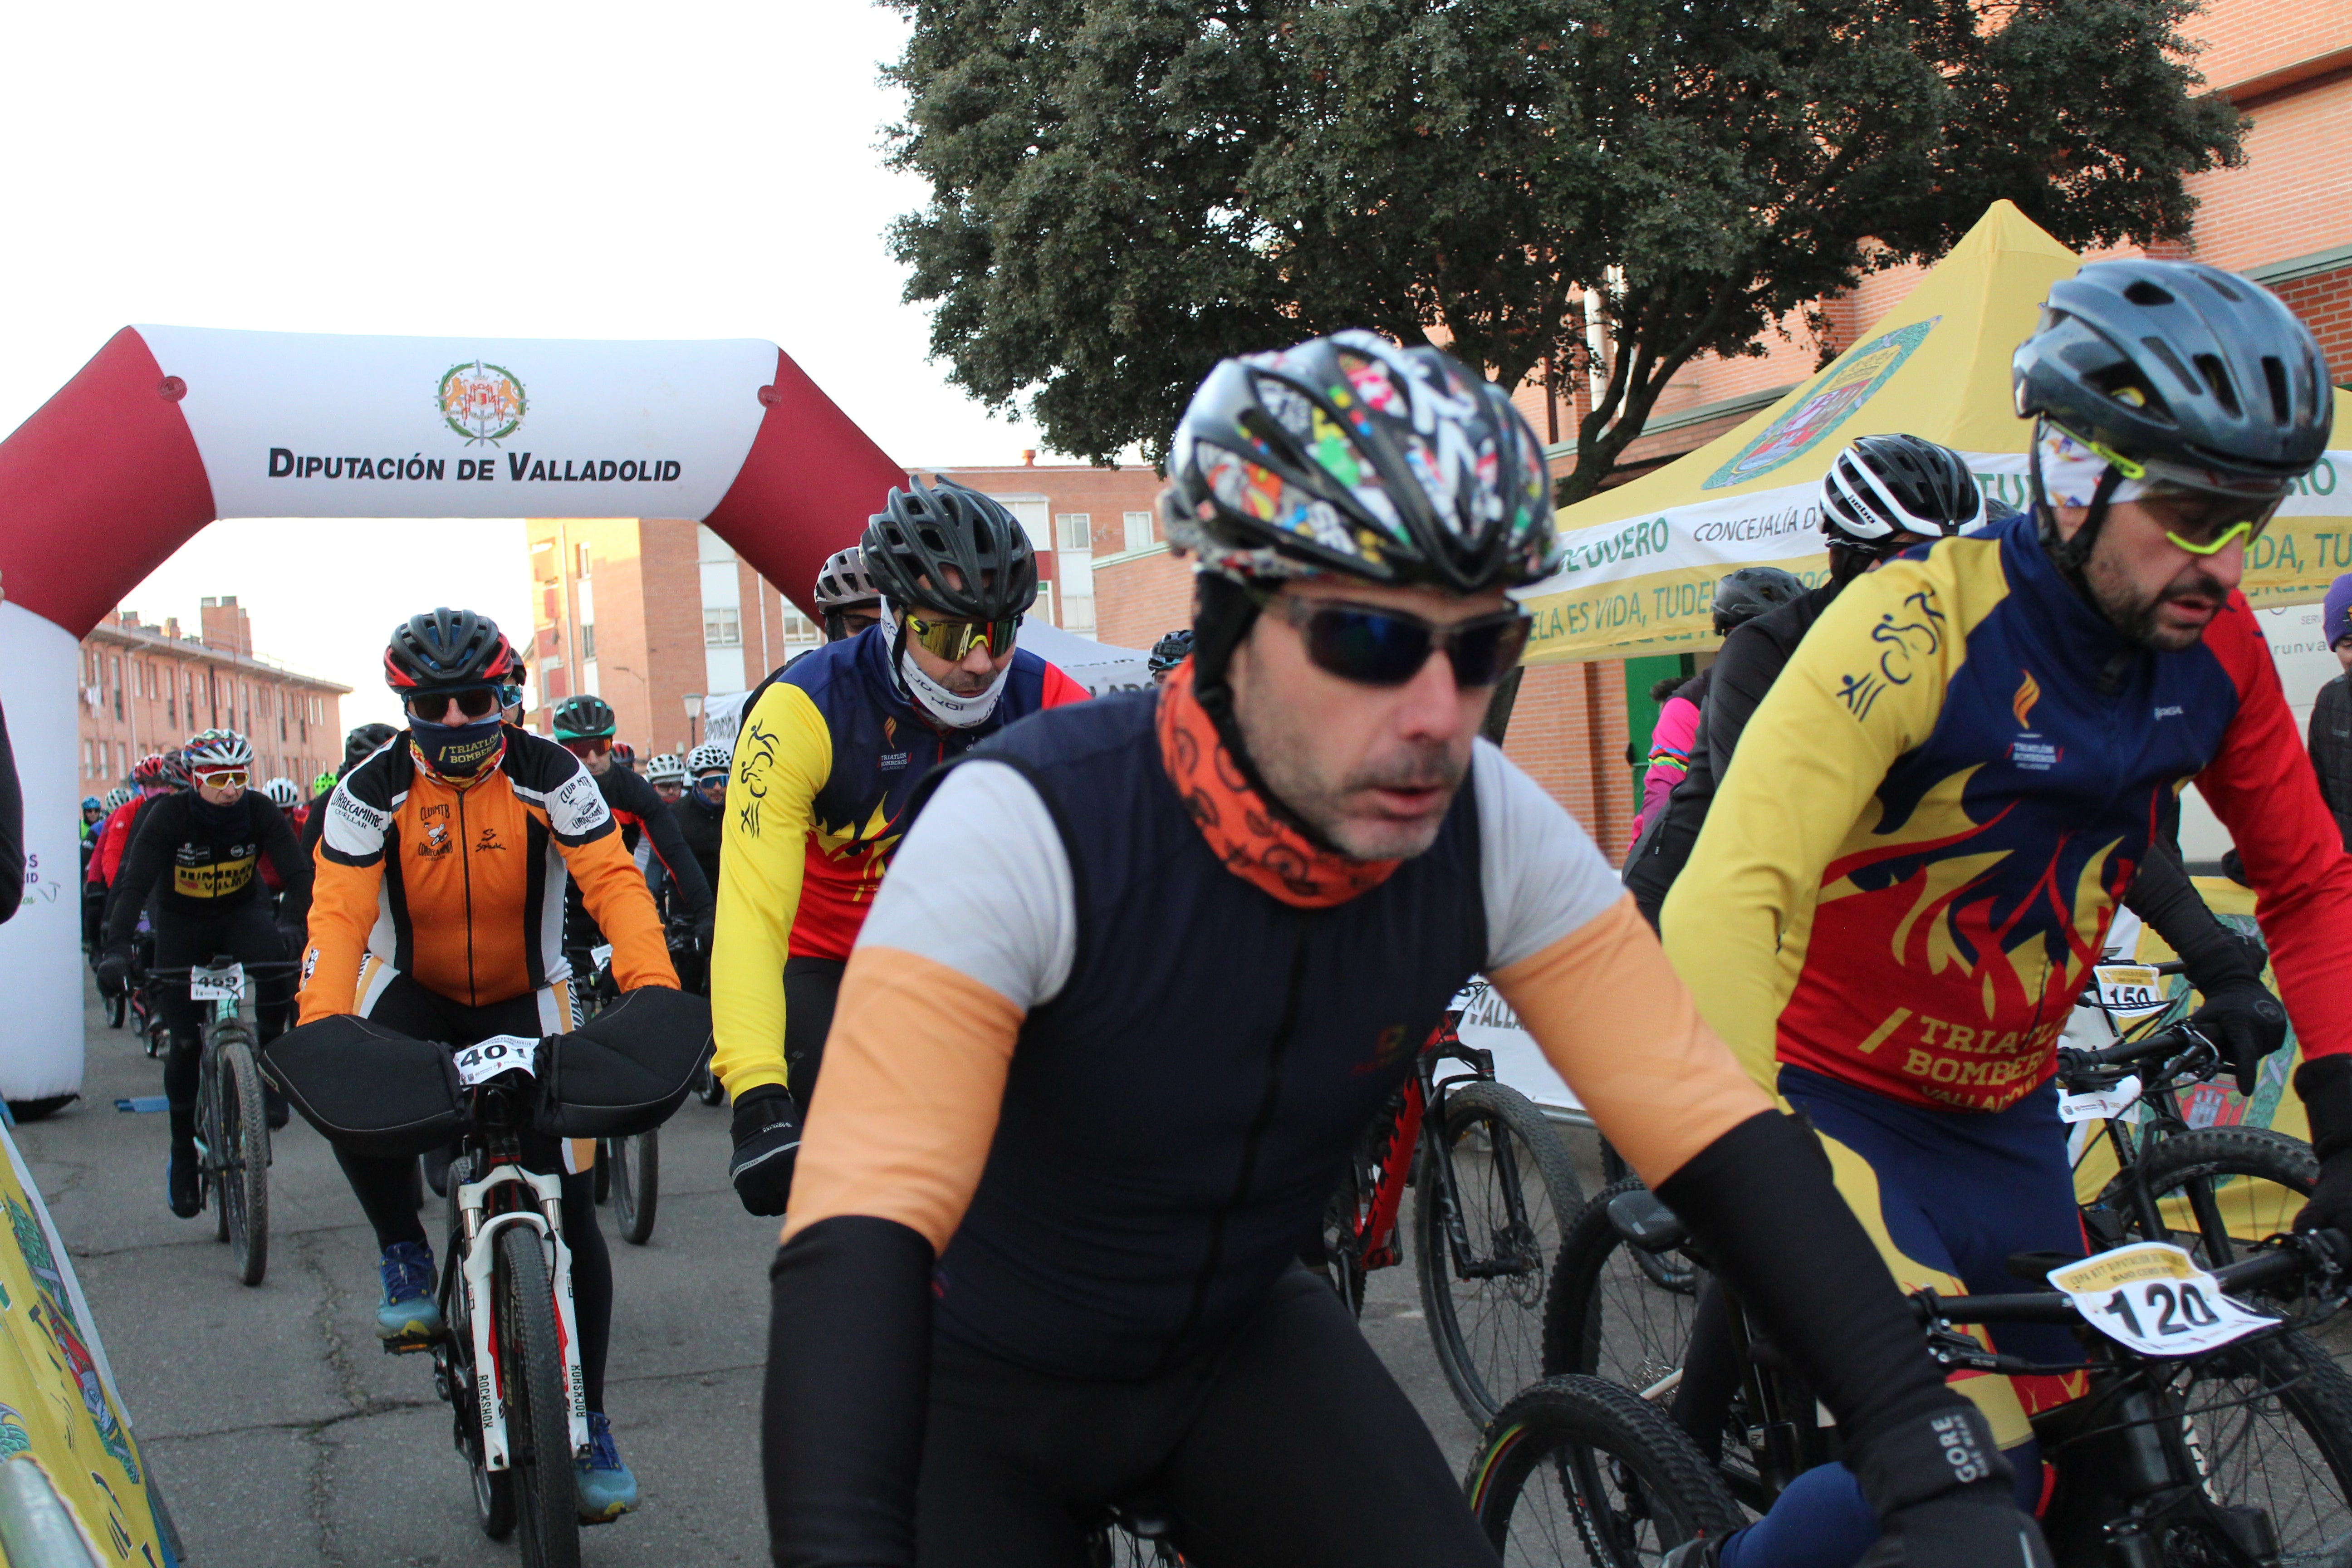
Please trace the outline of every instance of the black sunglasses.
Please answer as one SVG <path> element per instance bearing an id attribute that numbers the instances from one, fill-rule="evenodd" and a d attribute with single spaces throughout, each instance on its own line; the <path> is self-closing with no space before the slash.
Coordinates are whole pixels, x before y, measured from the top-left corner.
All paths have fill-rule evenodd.
<path id="1" fill-rule="evenodd" d="M 411 719 L 431 723 L 442 722 L 450 703 L 454 701 L 464 717 L 478 721 L 500 710 L 503 691 L 497 688 L 474 688 L 457 691 L 435 691 L 414 694 L 406 700 L 406 707 Z"/>
<path id="2" fill-rule="evenodd" d="M 1533 620 L 1517 606 L 1441 626 L 1410 614 L 1343 602 L 1259 594 L 1260 607 L 1277 612 L 1302 631 L 1309 659 L 1318 668 L 1348 680 L 1378 687 L 1398 687 L 1413 679 L 1434 651 L 1448 653 L 1458 688 L 1468 689 L 1494 685 L 1517 662 L 1528 639 Z"/>

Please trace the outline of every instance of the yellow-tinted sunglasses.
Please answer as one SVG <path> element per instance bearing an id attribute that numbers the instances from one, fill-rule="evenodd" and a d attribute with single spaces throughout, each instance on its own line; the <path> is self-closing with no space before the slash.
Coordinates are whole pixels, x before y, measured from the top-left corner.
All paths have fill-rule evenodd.
<path id="1" fill-rule="evenodd" d="M 992 658 L 1001 656 L 1013 648 L 1020 621 L 1018 616 L 977 622 L 928 620 L 908 613 L 902 618 L 908 638 L 930 653 L 951 663 L 961 662 L 975 646 L 985 646 Z"/>

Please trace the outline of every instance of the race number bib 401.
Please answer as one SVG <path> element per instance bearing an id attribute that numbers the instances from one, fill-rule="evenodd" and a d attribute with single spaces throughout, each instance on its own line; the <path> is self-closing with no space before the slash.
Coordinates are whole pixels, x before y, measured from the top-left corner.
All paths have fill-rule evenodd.
<path id="1" fill-rule="evenodd" d="M 2146 1354 L 2168 1357 L 2199 1354 L 2277 1325 L 2277 1320 L 2251 1311 L 2224 1297 L 2216 1279 L 2198 1267 L 2184 1248 L 2168 1243 L 2141 1241 L 2048 1271 L 2049 1282 L 2070 1297 L 2087 1322 L 2117 1342 Z"/>
<path id="2" fill-rule="evenodd" d="M 536 1038 L 499 1034 L 457 1052 L 454 1059 L 461 1082 L 467 1086 L 478 1085 L 505 1071 L 520 1070 L 535 1076 L 535 1058 L 539 1042 Z"/>

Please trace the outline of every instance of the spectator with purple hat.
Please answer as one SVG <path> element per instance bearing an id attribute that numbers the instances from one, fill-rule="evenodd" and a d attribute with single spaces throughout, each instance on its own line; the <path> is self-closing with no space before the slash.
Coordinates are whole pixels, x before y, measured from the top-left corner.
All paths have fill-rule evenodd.
<path id="1" fill-rule="evenodd" d="M 2323 635 L 2347 671 L 2321 688 L 2313 710 L 2308 734 L 2309 748 L 2323 797 L 2334 816 L 2347 849 L 2352 849 L 2352 572 L 2335 579 L 2324 598 Z"/>

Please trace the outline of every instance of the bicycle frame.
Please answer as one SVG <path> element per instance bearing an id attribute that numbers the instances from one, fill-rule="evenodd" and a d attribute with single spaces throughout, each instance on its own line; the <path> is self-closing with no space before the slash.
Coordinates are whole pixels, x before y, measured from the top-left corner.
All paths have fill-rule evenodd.
<path id="1" fill-rule="evenodd" d="M 1462 1215 L 1452 1163 L 1438 1147 L 1447 1092 L 1456 1082 L 1493 1080 L 1495 1075 L 1491 1052 L 1464 1046 L 1455 1032 L 1453 1016 L 1443 1018 L 1416 1058 L 1413 1074 L 1400 1091 L 1400 1100 L 1376 1158 L 1381 1178 L 1359 1216 L 1353 1236 L 1360 1265 L 1365 1272 L 1402 1263 L 1396 1227 L 1418 1149 L 1423 1175 L 1435 1172 L 1435 1194 L 1458 1278 L 1489 1278 L 1501 1269 L 1476 1260 Z M 1506 1163 L 1501 1172 L 1509 1202 L 1516 1207 L 1523 1205 L 1516 1165 Z M 1471 1076 L 1440 1079 L 1437 1072 L 1448 1061 L 1469 1067 Z"/>
<path id="2" fill-rule="evenodd" d="M 515 1226 L 537 1231 L 549 1261 L 562 1362 L 568 1430 L 575 1455 L 587 1451 L 589 1436 L 572 1282 L 572 1254 L 561 1229 L 561 1177 L 530 1171 L 510 1158 L 499 1160 L 480 1179 L 461 1183 L 456 1191 L 458 1222 L 456 1250 L 464 1262 L 451 1272 L 463 1290 L 472 1351 L 473 1390 L 483 1448 L 483 1468 L 493 1471 L 508 1469 L 510 1464 L 501 1374 L 498 1359 L 492 1274 L 499 1232 Z"/>

